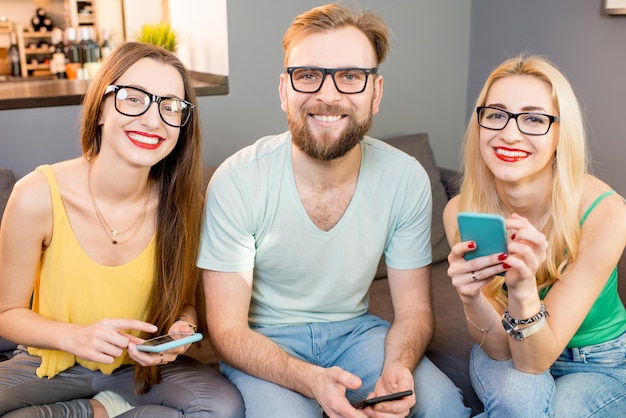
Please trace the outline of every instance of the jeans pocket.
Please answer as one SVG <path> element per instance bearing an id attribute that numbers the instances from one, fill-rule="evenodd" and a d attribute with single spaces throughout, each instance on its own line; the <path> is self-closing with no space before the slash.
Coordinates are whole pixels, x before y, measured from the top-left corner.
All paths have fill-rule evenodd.
<path id="1" fill-rule="evenodd" d="M 613 340 L 593 346 L 584 347 L 580 348 L 580 354 L 585 357 L 585 362 L 608 366 L 624 366 L 626 363 L 626 333 L 621 336 Z"/>

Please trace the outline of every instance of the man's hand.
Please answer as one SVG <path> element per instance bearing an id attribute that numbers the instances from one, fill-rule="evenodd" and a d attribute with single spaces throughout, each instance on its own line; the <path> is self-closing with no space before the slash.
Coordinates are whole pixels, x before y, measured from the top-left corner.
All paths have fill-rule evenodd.
<path id="1" fill-rule="evenodd" d="M 374 392 L 367 397 L 369 398 L 386 395 L 402 391 L 414 389 L 414 383 L 412 371 L 398 363 L 385 366 L 382 374 L 376 384 Z M 382 402 L 373 406 L 365 408 L 363 411 L 369 417 L 383 417 L 387 418 L 392 417 L 404 417 L 408 416 L 411 407 L 415 405 L 416 400 L 415 393 L 401 399 L 387 402 Z"/>
<path id="2" fill-rule="evenodd" d="M 362 418 L 367 416 L 363 412 L 352 407 L 346 396 L 346 389 L 354 390 L 359 388 L 362 383 L 360 378 L 338 367 L 333 367 L 329 368 L 323 368 L 316 378 L 314 390 L 315 397 L 327 416 L 331 418 Z"/>

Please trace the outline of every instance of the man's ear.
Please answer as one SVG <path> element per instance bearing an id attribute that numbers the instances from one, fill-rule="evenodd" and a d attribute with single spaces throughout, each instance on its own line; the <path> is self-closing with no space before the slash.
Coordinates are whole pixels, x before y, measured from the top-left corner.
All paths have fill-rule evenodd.
<path id="1" fill-rule="evenodd" d="M 378 113 L 383 94 L 383 75 L 376 75 L 374 82 L 374 96 L 372 102 L 372 116 Z"/>
<path id="2" fill-rule="evenodd" d="M 280 73 L 280 79 L 278 88 L 281 105 L 281 109 L 285 112 L 287 112 L 287 91 L 289 84 L 289 75 L 286 73 Z"/>

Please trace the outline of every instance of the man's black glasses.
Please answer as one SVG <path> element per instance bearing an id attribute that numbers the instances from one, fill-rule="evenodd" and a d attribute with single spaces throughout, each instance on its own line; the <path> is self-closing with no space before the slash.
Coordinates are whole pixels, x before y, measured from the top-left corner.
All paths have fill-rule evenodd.
<path id="1" fill-rule="evenodd" d="M 290 76 L 292 86 L 295 91 L 305 93 L 315 93 L 320 90 L 327 75 L 330 74 L 335 86 L 340 93 L 349 94 L 355 94 L 362 93 L 365 89 L 367 85 L 368 75 L 377 73 L 378 68 L 327 68 L 298 66 L 299 67 L 288 67 L 287 71 Z"/>

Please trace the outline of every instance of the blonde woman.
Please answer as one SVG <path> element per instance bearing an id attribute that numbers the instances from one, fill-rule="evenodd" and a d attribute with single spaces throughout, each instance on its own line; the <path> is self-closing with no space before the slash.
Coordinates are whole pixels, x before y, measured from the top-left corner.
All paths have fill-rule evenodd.
<path id="1" fill-rule="evenodd" d="M 489 416 L 534 417 L 622 416 L 626 408 L 626 312 L 617 292 L 617 262 L 626 245 L 626 206 L 622 198 L 601 180 L 588 173 L 583 117 L 573 90 L 564 75 L 544 57 L 520 56 L 505 61 L 490 74 L 477 100 L 476 110 L 466 130 L 463 156 L 464 175 L 459 195 L 450 201 L 444 212 L 444 221 L 451 248 L 448 273 L 463 303 L 469 330 L 476 343 L 471 353 L 470 374 L 473 385 Z M 460 242 L 457 227 L 457 214 L 462 211 L 500 214 L 505 218 L 509 241 L 506 252 L 466 261 L 463 255 L 476 249 L 475 241 Z"/>

